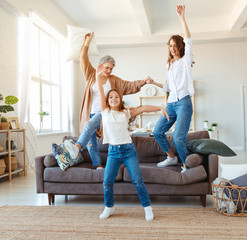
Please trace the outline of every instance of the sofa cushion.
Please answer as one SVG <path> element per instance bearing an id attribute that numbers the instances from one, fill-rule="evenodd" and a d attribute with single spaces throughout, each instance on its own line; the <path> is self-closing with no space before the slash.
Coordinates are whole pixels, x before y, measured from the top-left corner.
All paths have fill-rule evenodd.
<path id="1" fill-rule="evenodd" d="M 189 169 L 181 175 L 181 167 L 180 165 L 165 167 L 167 168 L 159 168 L 153 163 L 140 163 L 140 167 L 144 183 L 154 183 L 163 184 L 178 185 L 182 185 L 194 183 L 202 181 L 206 179 L 207 178 L 207 174 L 203 166 L 202 165 Z M 124 169 L 123 180 L 127 182 L 131 182 L 130 176 L 128 172 L 126 166 Z"/>
<path id="2" fill-rule="evenodd" d="M 53 154 L 47 154 L 44 159 L 44 163 L 45 167 L 53 167 L 58 166 L 57 161 L 54 156 Z"/>
<path id="3" fill-rule="evenodd" d="M 205 158 L 201 155 L 197 153 L 192 153 L 194 154 L 191 154 L 185 159 L 185 163 L 187 167 L 192 168 L 202 164 L 202 163 L 204 159 Z"/>
<path id="4" fill-rule="evenodd" d="M 229 148 L 228 146 L 221 142 L 216 140 L 210 139 L 198 139 L 196 140 L 192 140 L 187 142 L 187 147 L 190 151 L 203 154 L 205 155 L 212 154 L 216 154 L 222 156 L 236 156 L 236 153 Z"/>
<path id="5" fill-rule="evenodd" d="M 104 178 L 104 174 L 105 168 L 97 170 L 92 168 L 92 164 L 88 163 L 83 163 L 71 168 L 69 168 L 65 171 L 63 171 L 58 167 L 49 167 L 44 169 L 44 181 L 50 182 L 54 182 L 75 183 L 102 183 Z M 123 171 L 124 165 L 122 164 L 119 169 L 118 174 L 116 178 L 116 181 L 122 181 L 123 177 Z"/>

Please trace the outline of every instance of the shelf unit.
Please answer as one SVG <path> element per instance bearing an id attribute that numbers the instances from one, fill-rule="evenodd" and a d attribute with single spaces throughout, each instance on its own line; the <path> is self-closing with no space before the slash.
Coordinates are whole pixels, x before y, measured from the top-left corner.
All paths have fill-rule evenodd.
<path id="1" fill-rule="evenodd" d="M 146 99 L 150 100 L 148 99 L 160 99 L 162 100 L 163 98 L 164 102 L 164 108 L 167 104 L 167 97 L 165 96 L 139 96 L 139 105 L 142 105 L 142 100 Z M 142 116 L 155 115 L 161 115 L 161 112 L 151 112 L 149 113 L 144 113 L 139 115 L 139 128 L 142 128 Z"/>
<path id="2" fill-rule="evenodd" d="M 145 99 L 156 99 L 160 98 L 161 100 L 164 99 L 164 108 L 167 104 L 167 94 L 163 95 L 165 96 L 139 96 L 139 105 L 142 105 L 142 100 Z M 195 100 L 194 99 L 194 95 L 192 95 L 191 100 L 192 102 L 193 112 L 191 120 L 191 124 L 190 131 L 195 131 L 195 113 L 194 109 L 195 103 L 194 105 Z M 139 115 L 139 128 L 142 128 L 142 116 L 155 115 L 161 115 L 161 112 L 154 112 L 152 113 L 144 113 Z"/>
<path id="3" fill-rule="evenodd" d="M 24 172 L 24 176 L 26 176 L 26 161 L 25 156 L 26 158 L 25 145 L 25 129 L 11 129 L 9 130 L 0 130 L 0 134 L 5 134 L 7 135 L 8 143 L 8 149 L 5 148 L 3 152 L 0 152 L 0 159 L 2 155 L 3 156 L 8 155 L 9 167 L 9 172 L 2 175 L 0 175 L 0 179 L 1 178 L 8 176 L 10 182 L 12 179 L 12 175 L 17 173 Z M 11 171 L 11 154 L 16 153 L 18 152 L 23 152 L 24 166 L 22 167 L 18 167 L 15 171 Z M 11 149 L 11 134 L 13 133 L 22 133 L 23 135 L 23 148 Z"/>

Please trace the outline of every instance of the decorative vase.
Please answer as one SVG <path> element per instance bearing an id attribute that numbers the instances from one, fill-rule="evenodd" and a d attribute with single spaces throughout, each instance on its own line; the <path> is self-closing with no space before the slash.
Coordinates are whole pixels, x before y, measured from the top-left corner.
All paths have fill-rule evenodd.
<path id="1" fill-rule="evenodd" d="M 0 159 L 0 175 L 3 175 L 5 171 L 6 167 L 6 165 L 4 159 Z"/>
<path id="2" fill-rule="evenodd" d="M 11 156 L 11 171 L 15 171 L 17 169 L 18 163 L 16 156 Z M 8 156 L 4 158 L 6 166 L 6 172 L 9 172 L 9 160 Z"/>
<path id="3" fill-rule="evenodd" d="M 12 150 L 16 149 L 16 146 L 13 140 L 10 141 L 11 149 Z M 8 151 L 8 140 L 6 140 L 6 148 Z"/>

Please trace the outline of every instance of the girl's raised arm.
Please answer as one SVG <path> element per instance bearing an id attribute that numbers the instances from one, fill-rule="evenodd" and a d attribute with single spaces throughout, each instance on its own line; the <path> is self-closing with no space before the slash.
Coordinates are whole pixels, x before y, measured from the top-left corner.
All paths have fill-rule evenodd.
<path id="1" fill-rule="evenodd" d="M 139 115 L 143 113 L 144 112 L 152 112 L 161 111 L 162 116 L 165 117 L 165 115 L 167 119 L 169 122 L 169 116 L 165 110 L 164 107 L 153 106 L 149 105 L 145 105 L 141 106 L 138 106 L 140 107 L 130 109 L 130 113 L 131 117 L 134 117 Z"/>
<path id="2" fill-rule="evenodd" d="M 103 66 L 101 65 L 100 64 L 97 68 L 96 73 L 96 80 L 99 94 L 100 98 L 100 106 L 102 111 L 104 111 L 106 107 L 106 98 L 104 92 L 103 86 L 101 81 L 102 75 L 102 70 Z"/>

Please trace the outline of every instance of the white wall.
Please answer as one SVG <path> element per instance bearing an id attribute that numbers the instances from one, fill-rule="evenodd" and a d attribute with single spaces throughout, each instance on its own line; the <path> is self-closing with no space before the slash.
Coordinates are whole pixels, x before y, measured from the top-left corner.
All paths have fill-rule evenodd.
<path id="1" fill-rule="evenodd" d="M 13 95 L 18 96 L 18 48 L 17 44 L 18 40 L 18 18 L 0 6 L 0 27 L 1 31 L 0 44 L 0 53 L 1 51 L 0 58 L 0 94 L 1 92 L 5 98 L 8 95 Z M 18 111 L 8 113 L 8 115 L 4 114 L 1 114 L 7 116 L 5 117 L 13 116 Z M 14 105 L 16 111 L 17 105 Z"/>
<path id="2" fill-rule="evenodd" d="M 195 97 L 195 109 L 196 129 L 201 130 L 203 126 L 203 121 L 207 120 L 211 123 L 215 122 L 218 123 L 220 132 L 220 140 L 229 146 L 236 148 L 243 148 L 243 119 L 241 101 L 241 84 L 247 84 L 247 72 L 245 56 L 247 55 L 247 42 L 233 42 L 231 43 L 199 44 L 193 46 L 193 51 L 194 59 L 196 63 L 193 68 L 193 76 L 195 83 L 196 94 Z M 165 65 L 167 58 L 167 47 L 165 43 L 163 47 L 141 47 L 102 49 L 100 50 L 101 56 L 108 54 L 113 56 L 116 60 L 117 65 L 112 73 L 126 80 L 131 80 L 142 79 L 149 75 L 156 80 L 162 83 L 165 79 Z M 127 104 L 133 106 L 138 106 L 138 95 L 145 96 L 145 88 L 139 93 L 131 96 L 125 97 Z M 158 94 L 162 94 L 160 89 Z"/>
<path id="3" fill-rule="evenodd" d="M 48 21 L 49 23 L 66 36 L 67 33 L 66 28 L 66 23 L 73 25 L 73 22 L 65 16 L 62 12 L 58 10 L 50 0 L 4 0 L 0 0 L 0 28 L 1 32 L 0 43 L 0 92 L 5 96 L 11 94 L 19 97 L 18 74 L 19 74 L 18 63 L 18 58 L 19 54 L 18 47 L 18 16 L 29 16 L 29 10 L 32 9 Z M 38 135 L 38 146 L 36 155 L 42 155 L 51 152 L 51 145 L 53 142 L 57 143 L 61 143 L 64 135 L 69 133 L 61 133 L 63 134 L 47 135 Z M 16 111 L 5 114 L 8 117 L 13 116 L 17 116 L 18 104 L 14 106 Z M 2 145 L 6 142 L 1 135 L 0 138 L 0 144 Z M 77 84 L 77 73 L 75 76 L 75 84 Z M 75 95 L 76 103 L 79 98 Z M 79 121 L 76 122 L 77 126 Z"/>

